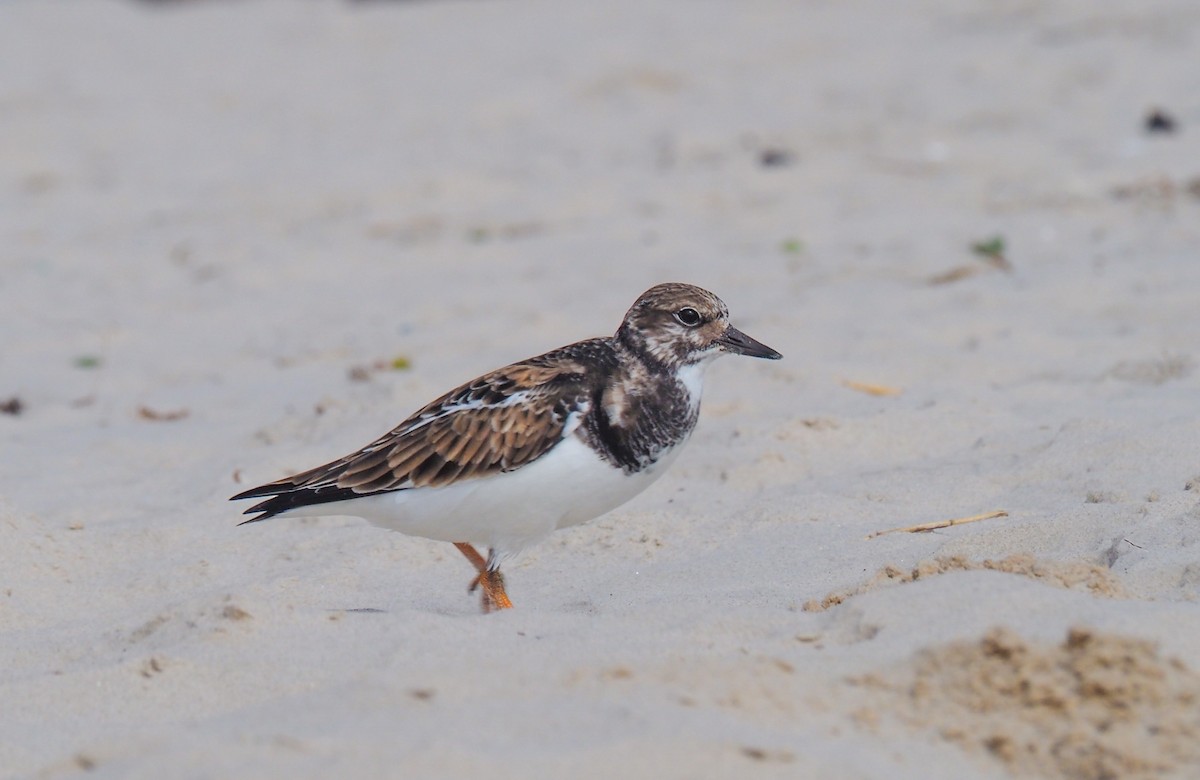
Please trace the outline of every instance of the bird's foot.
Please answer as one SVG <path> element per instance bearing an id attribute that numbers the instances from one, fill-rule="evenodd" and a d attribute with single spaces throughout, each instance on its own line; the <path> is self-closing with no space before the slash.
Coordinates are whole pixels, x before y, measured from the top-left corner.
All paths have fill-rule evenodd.
<path id="1" fill-rule="evenodd" d="M 506 593 L 504 579 L 498 568 L 499 560 L 494 550 L 490 550 L 487 560 L 469 543 L 454 543 L 460 552 L 469 560 L 479 573 L 469 586 L 468 593 L 474 593 L 476 589 L 482 588 L 482 610 L 485 614 L 497 610 L 513 608 L 513 604 Z"/>
<path id="2" fill-rule="evenodd" d="M 493 611 L 512 608 L 513 605 L 506 592 L 504 578 L 500 570 L 489 570 L 485 569 L 472 581 L 468 592 L 473 593 L 477 589 L 482 589 L 481 604 L 483 613 L 487 614 Z"/>

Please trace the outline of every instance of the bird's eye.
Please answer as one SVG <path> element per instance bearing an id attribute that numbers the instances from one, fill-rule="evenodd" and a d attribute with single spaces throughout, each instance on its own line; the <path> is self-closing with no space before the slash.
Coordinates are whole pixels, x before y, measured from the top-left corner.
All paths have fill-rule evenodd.
<path id="1" fill-rule="evenodd" d="M 698 312 L 694 309 L 689 307 L 685 307 L 676 312 L 674 316 L 681 324 L 689 327 L 693 327 L 700 324 L 702 318 Z"/>

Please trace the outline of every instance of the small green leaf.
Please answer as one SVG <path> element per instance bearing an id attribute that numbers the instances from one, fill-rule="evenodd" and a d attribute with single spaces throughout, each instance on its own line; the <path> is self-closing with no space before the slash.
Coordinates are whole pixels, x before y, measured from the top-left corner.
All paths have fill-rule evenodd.
<path id="1" fill-rule="evenodd" d="M 793 254 L 798 254 L 804 252 L 804 244 L 801 240 L 794 238 L 790 238 L 784 240 L 781 244 L 781 250 L 786 253 Z"/>
<path id="2" fill-rule="evenodd" d="M 410 369 L 412 366 L 411 360 L 405 356 L 401 355 L 393 358 L 390 364 L 391 370 L 401 371 Z"/>
<path id="3" fill-rule="evenodd" d="M 93 355 L 83 355 L 75 357 L 74 361 L 74 367 L 82 369 L 92 369 L 97 368 L 101 365 L 102 361 L 100 357 Z"/>
<path id="4" fill-rule="evenodd" d="M 1006 244 L 1003 236 L 997 235 L 988 239 L 971 244 L 971 250 L 975 253 L 982 256 L 992 258 L 1001 256 L 1005 253 Z"/>

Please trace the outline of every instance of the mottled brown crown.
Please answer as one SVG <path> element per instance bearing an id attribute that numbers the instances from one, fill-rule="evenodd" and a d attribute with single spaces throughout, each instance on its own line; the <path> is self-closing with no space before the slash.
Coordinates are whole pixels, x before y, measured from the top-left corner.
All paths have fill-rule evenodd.
<path id="1" fill-rule="evenodd" d="M 626 315 L 626 320 L 637 311 L 661 311 L 672 313 L 683 307 L 693 307 L 702 314 L 706 314 L 712 317 L 728 316 L 728 310 L 723 301 L 713 293 L 697 286 L 684 283 L 671 282 L 659 284 L 649 289 L 640 296 Z"/>

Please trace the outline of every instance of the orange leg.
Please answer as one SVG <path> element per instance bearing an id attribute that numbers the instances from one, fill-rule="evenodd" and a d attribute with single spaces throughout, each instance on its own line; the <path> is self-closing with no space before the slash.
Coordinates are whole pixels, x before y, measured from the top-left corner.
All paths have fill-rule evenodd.
<path id="1" fill-rule="evenodd" d="M 470 543 L 454 543 L 456 547 L 476 569 L 477 575 L 469 587 L 469 592 L 473 592 L 478 588 L 482 588 L 482 610 L 485 614 L 495 610 L 512 608 L 513 604 L 505 592 L 504 579 L 497 565 L 493 568 L 489 567 L 489 560 L 484 558 Z"/>

